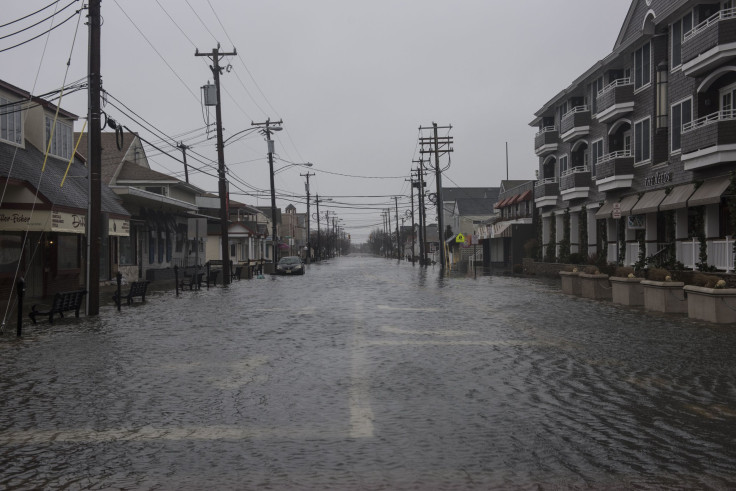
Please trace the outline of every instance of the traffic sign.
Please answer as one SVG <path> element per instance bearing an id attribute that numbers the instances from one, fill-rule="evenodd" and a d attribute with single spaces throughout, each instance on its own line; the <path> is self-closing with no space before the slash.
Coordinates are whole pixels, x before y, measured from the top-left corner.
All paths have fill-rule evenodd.
<path id="1" fill-rule="evenodd" d="M 458 233 L 455 240 L 456 243 L 464 243 L 465 241 L 465 237 L 462 233 Z"/>
<path id="2" fill-rule="evenodd" d="M 613 219 L 620 219 L 621 217 L 621 206 L 620 202 L 618 202 L 613 204 L 612 215 Z"/>

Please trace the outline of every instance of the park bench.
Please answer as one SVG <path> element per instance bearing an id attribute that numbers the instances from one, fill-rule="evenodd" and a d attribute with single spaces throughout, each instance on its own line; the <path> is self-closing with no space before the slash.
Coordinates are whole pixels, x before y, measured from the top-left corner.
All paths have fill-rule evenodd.
<path id="1" fill-rule="evenodd" d="M 79 317 L 79 313 L 86 290 L 78 290 L 67 292 L 58 292 L 54 295 L 52 303 L 50 307 L 46 305 L 38 304 L 33 305 L 29 316 L 34 324 L 36 324 L 36 316 L 48 316 L 50 323 L 53 323 L 53 317 L 57 314 L 63 318 L 65 312 L 74 311 L 76 317 Z"/>
<path id="2" fill-rule="evenodd" d="M 199 289 L 201 288 L 201 284 L 204 276 L 204 272 L 196 272 L 192 274 L 188 274 L 185 272 L 183 277 L 180 281 L 180 289 L 184 290 L 183 289 L 188 286 L 190 290 Z"/>
<path id="3" fill-rule="evenodd" d="M 135 297 L 140 297 L 142 302 L 145 302 L 145 298 L 149 281 L 144 280 L 142 281 L 135 281 L 130 284 L 130 288 L 127 294 L 122 296 L 122 297 L 126 299 L 128 305 L 130 305 Z M 122 300 L 118 298 L 118 291 L 113 296 L 113 301 L 119 306 Z"/>

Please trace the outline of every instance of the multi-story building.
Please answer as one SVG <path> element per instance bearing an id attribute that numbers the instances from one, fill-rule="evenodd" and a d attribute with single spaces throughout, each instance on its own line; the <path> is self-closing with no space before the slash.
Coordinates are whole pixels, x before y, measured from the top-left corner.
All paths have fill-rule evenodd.
<path id="1" fill-rule="evenodd" d="M 539 176 L 533 199 L 542 219 L 541 238 L 546 255 L 560 256 L 562 244 L 572 253 L 603 256 L 610 262 L 635 263 L 639 257 L 671 257 L 691 267 L 700 261 L 700 241 L 707 245 L 707 263 L 726 270 L 733 267 L 731 236 L 735 231 L 727 206 L 731 172 L 736 169 L 736 7 L 733 0 L 710 2 L 678 0 L 633 0 L 611 54 L 590 67 L 537 111 L 531 125 L 539 129 L 533 146 L 539 158 Z M 568 50 L 565 56 L 574 56 L 574 50 Z"/>

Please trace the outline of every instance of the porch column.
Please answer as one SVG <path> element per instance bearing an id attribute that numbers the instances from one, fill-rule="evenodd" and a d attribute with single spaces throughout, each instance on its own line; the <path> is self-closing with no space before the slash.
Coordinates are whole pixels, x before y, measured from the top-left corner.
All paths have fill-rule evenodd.
<path id="1" fill-rule="evenodd" d="M 616 263 L 618 259 L 616 255 L 617 250 L 618 232 L 617 227 L 619 220 L 608 218 L 606 220 L 608 248 L 607 249 L 607 262 L 611 262 Z"/>
<path id="2" fill-rule="evenodd" d="M 580 244 L 579 243 L 580 229 L 579 225 L 580 219 L 580 214 L 576 212 L 570 214 L 570 252 L 575 253 L 580 252 L 579 248 Z"/>
<path id="3" fill-rule="evenodd" d="M 542 247 L 545 249 L 550 240 L 551 226 L 551 219 L 554 217 L 546 217 L 542 216 Z"/>
<path id="4" fill-rule="evenodd" d="M 597 222 L 595 216 L 596 210 L 586 210 L 586 217 L 583 218 L 587 220 L 588 249 L 587 251 L 583 251 L 586 255 L 586 259 L 592 254 L 597 253 L 597 243 L 598 239 L 597 234 Z"/>
<path id="5" fill-rule="evenodd" d="M 557 244 L 555 248 L 555 257 L 558 258 L 560 257 L 560 248 L 559 244 L 564 236 L 564 215 L 560 214 L 555 215 L 556 225 L 556 242 Z"/>
<path id="6" fill-rule="evenodd" d="M 646 215 L 645 245 L 645 255 L 648 257 L 658 252 L 658 242 L 659 238 L 657 234 L 657 213 L 650 213 Z"/>

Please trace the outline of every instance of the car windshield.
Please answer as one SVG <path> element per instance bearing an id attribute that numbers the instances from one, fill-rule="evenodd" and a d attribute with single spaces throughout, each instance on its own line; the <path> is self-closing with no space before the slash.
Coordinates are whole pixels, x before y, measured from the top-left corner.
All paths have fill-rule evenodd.
<path id="1" fill-rule="evenodd" d="M 299 264 L 301 261 L 299 257 L 295 256 L 288 256 L 290 257 L 285 257 L 280 260 L 279 263 L 280 264 L 284 265 L 289 264 Z"/>

